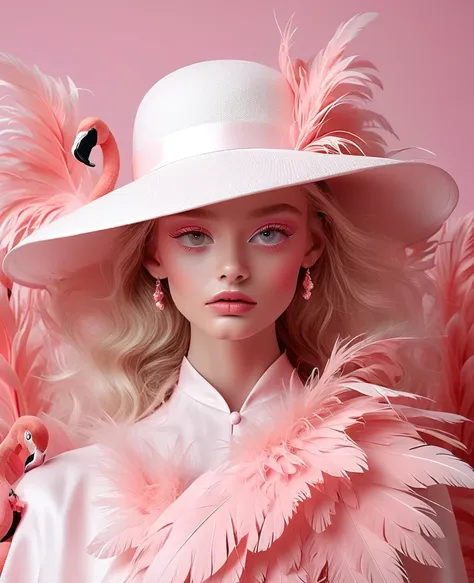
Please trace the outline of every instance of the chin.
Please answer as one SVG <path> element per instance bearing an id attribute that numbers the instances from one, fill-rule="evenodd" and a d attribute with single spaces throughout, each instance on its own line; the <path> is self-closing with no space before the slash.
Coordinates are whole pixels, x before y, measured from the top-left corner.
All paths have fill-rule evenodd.
<path id="1" fill-rule="evenodd" d="M 220 340 L 230 340 L 237 341 L 246 339 L 255 335 L 261 330 L 250 322 L 246 322 L 242 319 L 234 317 L 230 317 L 223 321 L 215 323 L 208 330 L 209 335 Z"/>

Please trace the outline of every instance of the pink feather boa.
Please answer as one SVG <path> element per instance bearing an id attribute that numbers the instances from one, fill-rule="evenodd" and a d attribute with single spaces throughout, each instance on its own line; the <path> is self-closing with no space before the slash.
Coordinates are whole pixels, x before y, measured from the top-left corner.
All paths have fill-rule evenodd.
<path id="1" fill-rule="evenodd" d="M 279 581 L 326 581 L 331 582 L 374 581 L 401 582 L 407 577 L 400 556 L 440 568 L 443 562 L 428 540 L 444 536 L 433 517 L 436 512 L 422 492 L 429 487 L 438 484 L 474 489 L 474 469 L 442 447 L 428 443 L 423 436 L 451 446 L 461 446 L 441 426 L 464 421 L 460 416 L 413 407 L 423 398 L 370 383 L 370 377 L 381 377 L 373 364 L 346 372 L 381 344 L 338 345 L 321 376 L 309 380 L 304 394 L 290 403 L 279 419 L 242 443 L 232 445 L 228 461 L 223 466 L 206 472 L 187 487 L 184 467 L 172 466 L 168 460 L 153 467 L 143 456 L 107 453 L 107 473 L 113 481 L 114 495 L 107 500 L 111 524 L 91 544 L 88 551 L 99 557 L 114 557 L 128 550 L 132 553 L 130 579 L 151 583 Z M 130 492 L 148 492 L 143 496 L 130 496 Z"/>

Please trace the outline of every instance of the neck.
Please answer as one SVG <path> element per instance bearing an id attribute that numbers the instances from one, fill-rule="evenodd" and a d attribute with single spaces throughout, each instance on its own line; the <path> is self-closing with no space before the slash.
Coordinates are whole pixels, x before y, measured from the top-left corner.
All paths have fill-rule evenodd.
<path id="1" fill-rule="evenodd" d="M 14 438 L 10 434 L 0 443 L 0 468 L 4 468 L 8 462 L 11 456 L 15 451 L 16 448 L 19 447 Z"/>
<path id="2" fill-rule="evenodd" d="M 252 337 L 241 340 L 223 340 L 210 337 L 192 326 L 189 351 L 187 357 L 192 366 L 221 394 L 226 401 L 231 411 L 239 411 L 248 395 L 259 379 L 272 363 L 276 361 L 281 354 L 278 344 L 274 325 Z"/>
<path id="3" fill-rule="evenodd" d="M 91 200 L 98 198 L 112 191 L 115 187 L 118 178 L 120 166 L 120 160 L 118 147 L 115 139 L 111 133 L 105 142 L 101 145 L 103 156 L 103 163 L 102 172 L 99 180 L 95 187 L 91 196 Z"/>

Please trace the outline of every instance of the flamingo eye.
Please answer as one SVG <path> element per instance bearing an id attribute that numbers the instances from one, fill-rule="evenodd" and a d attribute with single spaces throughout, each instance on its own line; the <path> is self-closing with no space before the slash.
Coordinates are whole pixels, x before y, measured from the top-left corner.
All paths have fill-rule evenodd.
<path id="1" fill-rule="evenodd" d="M 28 442 L 29 441 L 32 439 L 32 435 L 31 435 L 30 431 L 26 431 L 25 434 L 25 438 Z"/>

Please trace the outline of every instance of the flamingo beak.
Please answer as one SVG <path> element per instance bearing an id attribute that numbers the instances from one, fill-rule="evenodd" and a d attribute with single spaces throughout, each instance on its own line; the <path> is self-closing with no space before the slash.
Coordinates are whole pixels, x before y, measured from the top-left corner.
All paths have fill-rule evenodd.
<path id="1" fill-rule="evenodd" d="M 90 162 L 89 158 L 93 148 L 97 145 L 98 139 L 98 134 L 95 128 L 89 129 L 91 130 L 79 132 L 76 137 L 72 148 L 72 152 L 75 158 L 87 166 L 91 167 L 95 167 L 94 163 Z"/>
<path id="2" fill-rule="evenodd" d="M 25 461 L 24 470 L 25 473 L 39 466 L 43 465 L 45 458 L 45 452 L 44 452 L 38 448 L 35 448 L 34 452 L 28 456 Z"/>

